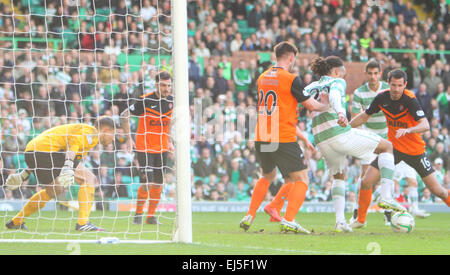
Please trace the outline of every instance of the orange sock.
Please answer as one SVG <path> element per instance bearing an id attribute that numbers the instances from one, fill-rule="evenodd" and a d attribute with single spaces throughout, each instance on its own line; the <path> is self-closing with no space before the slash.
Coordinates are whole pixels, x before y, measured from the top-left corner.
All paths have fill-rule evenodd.
<path id="1" fill-rule="evenodd" d="M 293 184 L 292 182 L 287 182 L 289 183 L 286 183 L 281 187 L 276 195 L 272 201 L 269 205 L 269 207 L 274 208 L 275 208 L 280 215 L 281 211 L 281 208 L 282 210 L 285 201 Z"/>
<path id="2" fill-rule="evenodd" d="M 258 209 L 265 198 L 269 187 L 270 183 L 268 180 L 263 177 L 257 181 L 253 191 L 249 208 L 249 210 L 246 215 L 250 215 L 254 218 Z"/>
<path id="3" fill-rule="evenodd" d="M 446 200 L 444 201 L 449 208 L 450 206 L 450 190 L 448 190 L 448 196 Z"/>
<path id="4" fill-rule="evenodd" d="M 366 221 L 367 212 L 372 200 L 372 190 L 371 188 L 367 190 L 361 189 L 359 190 L 358 203 L 358 219 L 357 217 L 358 222 L 363 223 Z"/>
<path id="5" fill-rule="evenodd" d="M 136 214 L 140 214 L 139 215 L 143 213 L 143 209 L 147 199 L 149 195 L 149 192 L 144 190 L 143 186 L 141 185 L 138 189 L 137 195 Z"/>
<path id="6" fill-rule="evenodd" d="M 304 182 L 300 181 L 298 181 L 294 183 L 290 189 L 288 196 L 288 202 L 286 212 L 284 218 L 288 221 L 293 221 L 295 218 L 300 208 L 303 203 L 306 196 L 306 193 L 308 189 L 308 185 Z"/>
<path id="7" fill-rule="evenodd" d="M 150 198 L 148 208 L 148 214 L 147 212 L 148 217 L 150 217 L 154 216 L 157 206 L 160 200 L 162 188 L 162 183 L 161 185 L 157 184 L 159 185 L 155 185 L 150 188 Z"/>

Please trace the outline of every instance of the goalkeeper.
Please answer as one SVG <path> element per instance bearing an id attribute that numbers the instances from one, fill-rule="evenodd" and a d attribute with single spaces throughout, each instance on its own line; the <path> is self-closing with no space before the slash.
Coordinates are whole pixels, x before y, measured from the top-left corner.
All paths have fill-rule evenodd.
<path id="1" fill-rule="evenodd" d="M 24 223 L 24 219 L 43 208 L 48 201 L 61 195 L 65 189 L 76 181 L 80 186 L 78 194 L 79 210 L 78 221 L 74 230 L 81 231 L 105 231 L 102 229 L 88 222 L 97 180 L 93 173 L 81 163 L 83 157 L 100 142 L 104 147 L 114 141 L 115 122 L 109 117 L 102 117 L 97 120 L 95 127 L 85 124 L 70 124 L 58 126 L 45 131 L 30 141 L 25 150 L 25 160 L 28 168 L 17 174 L 10 175 L 6 181 L 6 187 L 10 190 L 16 189 L 34 172 L 39 184 L 45 189 L 33 195 L 18 214 L 5 224 L 8 229 L 27 229 Z"/>

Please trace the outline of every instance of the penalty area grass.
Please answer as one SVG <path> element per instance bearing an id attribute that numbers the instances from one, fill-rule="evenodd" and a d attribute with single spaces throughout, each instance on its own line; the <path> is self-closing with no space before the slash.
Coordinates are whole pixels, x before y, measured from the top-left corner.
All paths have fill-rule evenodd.
<path id="1" fill-rule="evenodd" d="M 280 233 L 279 224 L 269 222 L 269 218 L 265 213 L 259 212 L 249 231 L 245 232 L 239 228 L 239 222 L 245 213 L 193 213 L 193 244 L 172 243 L 136 244 L 119 243 L 115 244 L 76 243 L 0 243 L 0 255 L 15 254 L 88 254 L 103 255 L 149 254 L 204 255 L 281 255 L 290 254 L 335 255 L 358 254 L 362 255 L 373 254 L 450 254 L 450 213 L 432 213 L 430 217 L 423 219 L 416 218 L 416 225 L 412 233 L 394 233 L 389 226 L 384 225 L 383 215 L 379 213 L 368 213 L 367 229 L 357 229 L 352 233 L 337 233 L 333 232 L 335 217 L 334 213 L 300 213 L 296 220 L 304 227 L 314 232 L 310 235 Z M 29 230 L 7 230 L 4 225 L 14 213 L 0 212 L 0 239 L 55 239 L 96 240 L 102 237 L 118 237 L 120 241 L 136 239 L 170 241 L 174 222 L 174 213 L 159 213 L 161 225 L 132 225 L 133 214 L 126 212 L 93 212 L 90 219 L 94 224 L 105 228 L 108 232 L 88 233 L 81 233 L 74 230 L 77 212 L 59 211 L 57 212 L 41 212 L 40 216 L 36 214 L 25 220 Z"/>

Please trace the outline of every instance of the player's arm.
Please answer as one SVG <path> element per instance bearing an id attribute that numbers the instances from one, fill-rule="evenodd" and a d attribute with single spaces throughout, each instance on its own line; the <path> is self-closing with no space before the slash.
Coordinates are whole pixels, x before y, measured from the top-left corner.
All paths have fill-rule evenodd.
<path id="1" fill-rule="evenodd" d="M 331 106 L 338 115 L 338 123 L 341 127 L 345 127 L 348 125 L 348 121 L 346 115 L 346 111 L 342 103 L 341 94 L 339 90 L 332 87 L 331 87 L 330 91 L 329 100 Z"/>
<path id="2" fill-rule="evenodd" d="M 416 133 L 422 133 L 428 131 L 430 128 L 429 122 L 428 122 L 427 118 L 423 118 L 418 121 L 420 123 L 415 126 L 414 127 L 398 129 L 396 132 L 396 138 L 399 138 L 407 134 Z"/>
<path id="3" fill-rule="evenodd" d="M 141 116 L 144 112 L 145 114 L 145 108 L 143 99 L 139 99 L 141 100 L 138 100 L 132 105 L 130 107 L 125 109 L 120 115 L 120 122 L 123 130 L 128 142 L 128 149 L 131 150 L 135 147 L 134 144 L 131 134 L 129 119 L 130 119 L 131 115 Z"/>
<path id="4" fill-rule="evenodd" d="M 127 107 L 120 115 L 120 122 L 122 126 L 123 132 L 124 130 L 124 135 L 126 136 L 127 140 L 131 140 L 131 136 L 130 131 L 131 133 L 129 120 L 130 116 L 130 112 L 128 108 Z"/>
<path id="5" fill-rule="evenodd" d="M 309 141 L 307 137 L 304 136 L 302 132 L 298 126 L 296 126 L 296 136 L 305 143 L 306 148 L 310 150 L 314 153 L 315 152 L 315 148 L 313 144 Z"/>
<path id="6" fill-rule="evenodd" d="M 65 161 L 60 173 L 60 175 L 55 179 L 58 183 L 66 187 L 71 185 L 74 183 L 75 177 L 74 166 L 74 162 L 77 152 L 84 150 L 83 143 L 84 136 L 80 137 L 81 136 L 71 136 L 69 135 L 67 139 L 68 142 L 65 157 Z"/>
<path id="7" fill-rule="evenodd" d="M 429 123 L 426 117 L 424 112 L 416 98 L 414 98 L 410 100 L 408 108 L 409 112 L 418 123 L 417 125 L 413 127 L 407 128 L 398 129 L 396 132 L 396 138 L 399 138 L 407 134 L 414 133 L 422 133 L 427 131 L 431 128 L 430 127 Z"/>
<path id="8" fill-rule="evenodd" d="M 304 86 L 301 81 L 299 77 L 297 76 L 294 80 L 292 84 L 291 90 L 291 94 L 296 98 L 297 102 L 301 103 L 304 107 L 311 111 L 316 111 L 321 112 L 325 111 L 329 108 L 328 103 L 328 96 L 325 94 L 321 94 L 321 102 L 320 102 L 316 100 L 312 97 L 304 90 Z"/>
<path id="9" fill-rule="evenodd" d="M 379 103 L 381 99 L 382 101 L 381 94 L 377 95 L 369 106 L 365 111 L 358 114 L 354 117 L 351 119 L 350 124 L 352 128 L 356 128 L 366 123 L 372 114 L 380 112 Z"/>
<path id="10" fill-rule="evenodd" d="M 350 123 L 349 123 L 352 128 L 356 128 L 359 127 L 367 122 L 370 117 L 370 115 L 365 112 L 363 112 L 356 115 L 356 116 L 351 119 Z"/>

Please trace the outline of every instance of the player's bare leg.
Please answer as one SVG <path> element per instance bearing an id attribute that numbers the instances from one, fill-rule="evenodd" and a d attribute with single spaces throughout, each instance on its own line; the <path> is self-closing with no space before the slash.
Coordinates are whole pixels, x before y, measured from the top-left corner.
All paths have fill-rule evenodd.
<path id="1" fill-rule="evenodd" d="M 436 196 L 440 198 L 449 208 L 450 206 L 450 190 L 445 189 L 445 188 L 436 180 L 435 172 L 423 178 L 422 179 L 425 184 L 430 191 L 432 193 Z"/>

